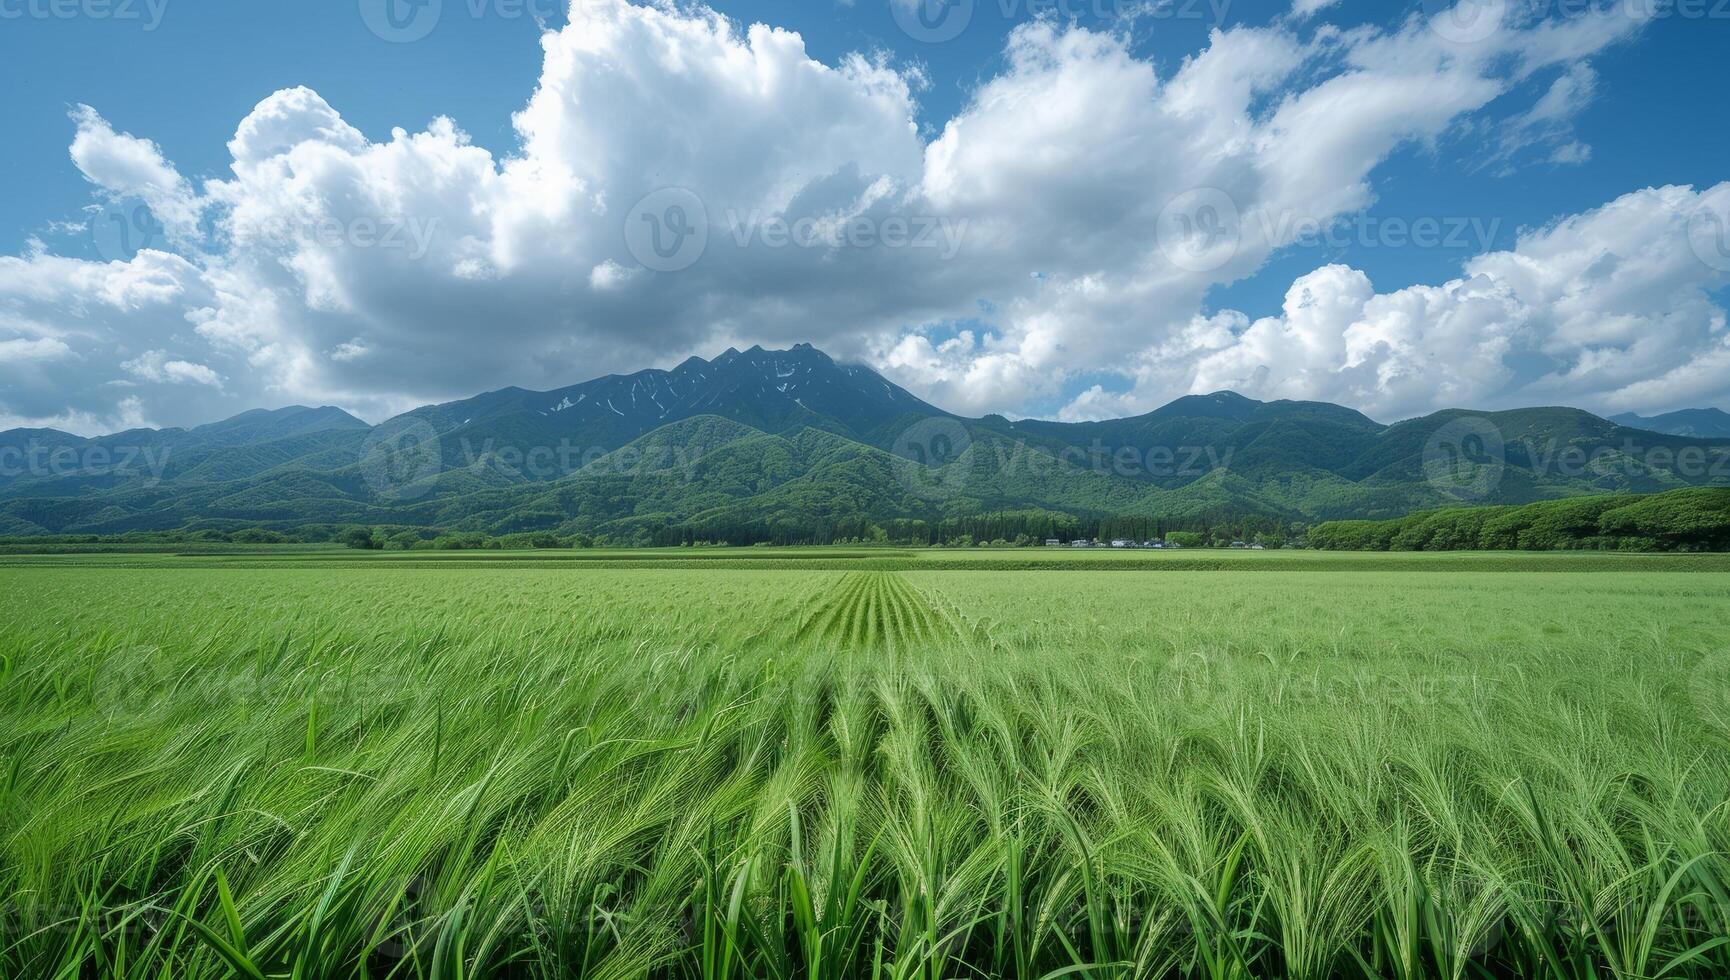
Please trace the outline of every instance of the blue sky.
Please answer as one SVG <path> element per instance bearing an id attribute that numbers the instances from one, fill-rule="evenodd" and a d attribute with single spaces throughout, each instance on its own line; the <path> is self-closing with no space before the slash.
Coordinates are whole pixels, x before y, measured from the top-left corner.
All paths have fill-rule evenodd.
<path id="1" fill-rule="evenodd" d="M 659 281 L 690 286 L 693 307 L 714 306 L 708 323 L 682 322 L 654 303 L 595 303 L 594 322 L 570 313 L 568 284 L 541 306 L 501 297 L 499 315 L 564 321 L 557 332 L 524 335 L 517 371 L 506 357 L 464 373 L 464 340 L 482 333 L 486 295 L 464 295 L 469 321 L 410 342 L 382 337 L 371 312 L 302 296 L 310 313 L 263 339 L 221 332 L 187 312 L 225 308 L 218 300 L 185 301 L 164 328 L 118 318 L 50 335 L 79 298 L 11 299 L 0 339 L 109 371 L 110 400 L 57 397 L 78 373 L 55 374 L 36 356 L 29 377 L 0 378 L 0 420 L 183 422 L 242 403 L 325 397 L 372 416 L 502 383 L 549 385 L 709 349 L 734 339 L 775 343 L 804 338 L 871 363 L 929 397 L 962 409 L 1078 417 L 1138 410 L 1222 378 L 1258 396 L 1331 397 L 1395 416 L 1472 396 L 1494 405 L 1570 399 L 1593 409 L 1678 407 L 1653 393 L 1682 364 L 1638 350 L 1639 336 L 1597 337 L 1579 324 L 1528 329 L 1529 308 L 1491 344 L 1507 375 L 1484 387 L 1462 383 L 1478 366 L 1464 361 L 1424 399 L 1409 376 L 1397 395 L 1387 381 L 1423 364 L 1424 350 L 1366 380 L 1360 363 L 1316 364 L 1282 378 L 1277 344 L 1224 342 L 1261 318 L 1282 318 L 1288 289 L 1323 266 L 1353 269 L 1381 295 L 1457 281 L 1476 256 L 1518 252 L 1520 232 L 1587 214 L 1640 190 L 1686 184 L 1702 194 L 1726 179 L 1730 108 L 1721 97 L 1730 20 L 1666 8 L 1628 28 L 1631 12 L 1530 0 L 1503 27 L 1520 38 L 1595 13 L 1612 26 L 1574 51 L 1500 54 L 1482 69 L 1499 91 L 1350 161 L 1367 172 L 1364 205 L 1317 210 L 1315 227 L 1334 227 L 1328 241 L 1280 239 L 1176 295 L 1195 308 L 1172 311 L 1139 283 L 1147 265 L 1105 269 L 1039 248 L 1003 246 L 978 268 L 920 279 L 898 303 L 830 298 L 814 306 L 802 286 L 813 270 L 787 262 L 719 269 L 770 294 L 781 317 L 762 327 L 718 285 L 651 269 Z M 272 0 L 139 0 L 108 17 L 100 0 L 49 9 L 46 0 L 0 0 L 0 77 L 11 96 L 0 107 L 7 180 L 0 187 L 0 255 L 110 262 L 76 227 L 93 205 L 127 208 L 137 189 L 107 186 L 68 150 L 83 128 L 146 144 L 194 190 L 234 177 L 228 140 L 265 99 L 304 86 L 374 147 L 446 117 L 501 170 L 526 147 L 512 120 L 543 78 L 543 30 L 582 49 L 579 30 L 559 4 L 449 0 L 425 39 L 392 44 L 367 27 L 368 0 L 312 4 Z M 754 22 L 798 33 L 807 61 L 834 68 L 856 53 L 906 83 L 913 142 L 862 167 L 884 136 L 813 153 L 810 173 L 788 158 L 773 163 L 800 180 L 892 175 L 911 187 L 911 168 L 957 118 L 978 117 L 953 143 L 987 130 L 979 96 L 1017 73 L 1009 48 L 1040 26 L 1038 63 L 1060 79 L 1062 66 L 1041 59 L 1103 57 L 1063 49 L 1063 35 L 1110 38 L 1120 66 L 1148 67 L 1163 85 L 1225 33 L 1275 33 L 1309 49 L 1242 108 L 1249 123 L 1269 123 L 1281 102 L 1363 68 L 1365 31 L 1388 43 L 1443 5 L 1339 1 L 1300 17 L 1285 3 L 1193 2 L 978 0 L 960 37 L 929 44 L 902 31 L 891 4 L 933 0 L 857 0 L 853 3 L 714 0 L 742 47 Z M 1165 148 L 1143 128 L 1067 152 L 1076 135 L 1048 122 L 1063 172 L 1025 175 L 1014 157 L 979 161 L 1017 174 L 1021 194 L 1083 195 L 1089 169 L 1116 174 L 1124 152 L 1156 174 Z M 1718 357 L 1721 324 L 1694 299 L 1721 300 L 1725 282 L 1710 275 L 1627 314 L 1672 324 L 1686 307 L 1698 358 Z M 623 133 L 619 144 L 653 149 L 658 117 L 697 140 L 700 126 L 646 95 L 639 119 L 601 120 L 593 103 L 574 107 L 590 140 L 640 123 L 651 135 Z M 1148 318 L 1141 346 L 1102 327 L 1054 339 L 1049 319 Z M 1036 294 L 1101 279 L 1123 295 L 1083 312 Z M 1451 240 L 1432 248 L 1382 240 L 1386 222 L 1439 221 Z M 1171 355 L 1183 321 L 1239 313 L 1221 336 Z M 190 256 L 207 292 L 227 301 L 205 247 L 179 242 L 163 251 Z M 1580 80 L 1563 111 L 1535 125 L 1529 116 L 1561 78 Z M 102 368 L 70 339 L 104 334 L 130 356 Z M 1723 390 L 1691 380 L 1672 387 L 1686 404 L 1725 404 Z M 1594 368 L 1619 349 L 1651 362 L 1644 375 Z M 971 225 L 1015 218 L 1012 201 L 978 203 Z M 261 360 L 312 333 L 292 365 L 260 370 Z M 1114 111 L 1098 97 L 1064 105 L 1069 121 Z M 404 343 L 388 369 L 361 370 L 361 354 Z M 1127 216 L 1124 227 L 1082 237 L 1121 249 L 1137 235 Z M 874 259 L 852 277 L 924 278 Z M 654 185 L 663 157 L 622 163 Z M 659 343 L 624 343 L 616 332 L 666 329 Z M 1032 210 L 1084 216 L 1094 204 L 1077 196 L 1067 212 L 1037 200 Z M 233 213 L 204 199 L 190 206 L 208 223 Z M 1207 146 L 1169 145 L 1175 171 Z M 625 50 L 580 54 L 616 72 Z M 1051 107 L 1079 86 L 1063 86 L 1024 104 Z M 715 170 L 749 161 L 751 146 L 732 147 Z M 746 203 L 786 205 L 787 175 L 769 195 Z M 826 114 L 817 94 L 786 111 Z M 711 213 L 736 187 L 702 194 Z M 608 259 L 589 280 L 613 285 Z M 680 179 L 704 165 L 699 144 Z M 404 358 L 428 362 L 418 376 L 400 367 Z M 669 16 L 697 17 L 687 6 L 660 8 Z M 488 276 L 506 249 L 494 238 Z M 972 186 L 992 185 L 992 173 L 972 172 Z M 1041 151 L 1033 128 L 1021 153 Z M 1043 239 L 1073 240 L 1061 226 Z M 771 140 L 764 156 L 790 152 Z"/>

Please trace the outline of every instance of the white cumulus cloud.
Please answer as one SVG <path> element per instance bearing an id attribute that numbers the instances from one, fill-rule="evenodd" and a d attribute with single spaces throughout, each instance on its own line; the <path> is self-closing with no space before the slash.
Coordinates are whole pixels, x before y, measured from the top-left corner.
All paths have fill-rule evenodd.
<path id="1" fill-rule="evenodd" d="M 764 24 L 741 25 L 699 5 L 583 0 L 565 28 L 544 34 L 540 82 L 516 115 L 512 146 L 480 147 L 449 117 L 369 138 L 308 87 L 271 93 L 234 127 L 229 173 L 195 188 L 149 139 L 116 131 L 93 107 L 75 110 L 72 158 L 107 206 L 142 201 L 163 225 L 163 242 L 104 263 L 65 258 L 43 246 L 0 261 L 0 341 L 38 354 L 0 359 L 0 415 L 105 426 L 144 416 L 185 425 L 264 402 L 336 403 L 374 419 L 423 403 L 512 384 L 549 387 L 745 343 L 809 342 L 870 363 L 948 408 L 1016 413 L 1099 371 L 1121 376 L 1064 410 L 1070 416 L 1133 410 L 1196 388 L 1237 386 L 1249 393 L 1330 396 L 1386 414 L 1476 398 L 1575 397 L 1648 408 L 1681 390 L 1722 397 L 1696 365 L 1723 348 L 1707 276 L 1660 263 L 1681 253 L 1653 249 L 1699 195 L 1669 187 L 1528 234 L 1513 251 L 1478 257 L 1457 282 L 1380 294 L 1361 272 L 1328 266 L 1293 283 L 1282 315 L 1261 320 L 1206 306 L 1211 289 L 1254 275 L 1305 226 L 1323 226 L 1375 203 L 1377 168 L 1403 146 L 1431 146 L 1465 124 L 1503 132 L 1505 145 L 1543 144 L 1551 158 L 1586 158 L 1567 122 L 1601 84 L 1585 60 L 1641 30 L 1626 13 L 1514 24 L 1464 42 L 1445 38 L 1416 13 L 1388 27 L 1341 31 L 1306 18 L 1330 4 L 1304 1 L 1271 27 L 1215 30 L 1204 47 L 1173 67 L 1137 55 L 1126 36 L 1035 19 L 1010 33 L 998 73 L 981 80 L 956 115 L 924 133 L 916 122 L 924 72 L 872 53 L 819 62 L 799 35 Z M 1198 261 L 1179 252 L 1197 235 L 1228 240 Z M 670 193 L 679 206 L 643 209 Z"/>

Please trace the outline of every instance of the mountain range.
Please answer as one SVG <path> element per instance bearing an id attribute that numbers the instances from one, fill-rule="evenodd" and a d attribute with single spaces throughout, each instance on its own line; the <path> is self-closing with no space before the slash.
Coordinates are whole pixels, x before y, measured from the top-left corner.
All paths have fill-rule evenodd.
<path id="1" fill-rule="evenodd" d="M 1229 392 L 1184 397 L 1146 415 L 1094 423 L 959 417 L 929 404 L 863 366 L 842 364 L 806 344 L 787 350 L 730 350 L 711 360 L 693 358 L 675 368 L 608 376 L 546 393 L 510 388 L 412 411 L 374 427 L 334 407 L 256 411 L 191 429 L 135 430 L 89 439 L 45 428 L 0 432 L 0 535 L 111 534 L 139 531 L 362 524 L 506 533 L 544 530 L 620 537 L 651 527 L 804 526 L 1036 510 L 1085 518 L 1144 517 L 1175 522 L 1248 514 L 1298 521 L 1394 517 L 1437 505 L 1522 503 L 1594 493 L 1651 493 L 1691 486 L 1730 485 L 1730 417 L 1712 410 L 1646 419 L 1606 419 L 1565 407 L 1486 413 L 1452 410 L 1385 426 L 1352 409 L 1320 402 L 1257 401 Z"/>
<path id="2" fill-rule="evenodd" d="M 1730 439 L 1730 414 L 1716 408 L 1683 410 L 1652 417 L 1644 417 L 1631 413 L 1612 416 L 1608 420 L 1624 426 L 1675 435 L 1714 439 Z"/>

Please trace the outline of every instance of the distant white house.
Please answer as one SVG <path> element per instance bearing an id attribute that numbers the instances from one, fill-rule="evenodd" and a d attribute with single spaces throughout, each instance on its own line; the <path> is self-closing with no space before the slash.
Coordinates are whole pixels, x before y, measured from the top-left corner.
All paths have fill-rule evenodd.
<path id="1" fill-rule="evenodd" d="M 1062 544 L 1061 540 L 1056 538 L 1045 539 L 1045 547 L 1060 547 Z"/>

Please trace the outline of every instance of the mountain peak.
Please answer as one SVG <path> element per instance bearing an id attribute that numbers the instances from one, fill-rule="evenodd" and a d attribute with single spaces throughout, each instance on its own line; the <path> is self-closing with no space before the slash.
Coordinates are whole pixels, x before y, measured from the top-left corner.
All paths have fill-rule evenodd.
<path id="1" fill-rule="evenodd" d="M 768 350 L 758 344 L 743 353 L 733 347 L 710 360 L 691 356 L 671 370 L 651 369 L 602 377 L 546 392 L 505 389 L 461 401 L 423 407 L 411 413 L 443 435 L 461 429 L 471 442 L 494 436 L 499 444 L 563 445 L 572 442 L 609 451 L 660 427 L 698 416 L 720 417 L 773 434 L 812 426 L 875 443 L 894 421 L 908 414 L 937 415 L 945 414 L 866 368 L 843 367 L 812 345 L 803 342 L 785 350 Z"/>

